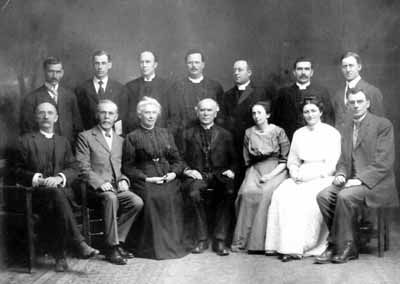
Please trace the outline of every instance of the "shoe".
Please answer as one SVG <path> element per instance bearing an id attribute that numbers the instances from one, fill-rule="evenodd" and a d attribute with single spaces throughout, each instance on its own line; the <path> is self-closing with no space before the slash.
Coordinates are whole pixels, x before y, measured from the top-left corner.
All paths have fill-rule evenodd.
<path id="1" fill-rule="evenodd" d="M 85 259 L 93 257 L 99 254 L 100 253 L 99 250 L 95 249 L 90 246 L 84 241 L 83 241 L 79 243 L 79 248 L 78 248 L 80 256 Z"/>
<path id="2" fill-rule="evenodd" d="M 335 248 L 333 244 L 329 243 L 327 248 L 326 249 L 322 254 L 315 258 L 315 259 L 314 263 L 319 264 L 324 264 L 329 263 L 331 262 L 335 252 Z"/>
<path id="3" fill-rule="evenodd" d="M 348 262 L 350 260 L 359 258 L 358 257 L 358 253 L 357 249 L 352 241 L 348 241 L 345 245 L 344 249 L 343 250 L 340 254 L 335 255 L 332 259 L 332 263 L 334 263 L 339 264 Z"/>
<path id="4" fill-rule="evenodd" d="M 55 271 L 58 272 L 64 272 L 69 270 L 69 266 L 65 257 L 60 257 L 62 258 L 56 258 L 55 263 Z"/>
<path id="5" fill-rule="evenodd" d="M 229 251 L 228 250 L 225 246 L 225 245 L 224 241 L 220 240 L 219 241 L 218 239 L 215 247 L 215 251 L 217 254 L 217 255 L 221 256 L 225 256 L 229 255 Z"/>
<path id="6" fill-rule="evenodd" d="M 127 264 L 127 260 L 121 256 L 119 252 L 117 247 L 112 247 L 109 251 L 107 255 L 106 256 L 106 260 L 107 260 L 112 263 L 118 265 L 125 265 Z"/>
<path id="7" fill-rule="evenodd" d="M 134 258 L 134 255 L 130 252 L 125 249 L 120 245 L 117 248 L 118 252 L 122 257 L 126 259 L 130 259 Z"/>
<path id="8" fill-rule="evenodd" d="M 208 244 L 207 240 L 201 240 L 203 241 L 199 241 L 196 247 L 192 249 L 192 253 L 194 254 L 198 254 L 203 253 L 207 248 L 208 250 Z"/>
<path id="9" fill-rule="evenodd" d="M 297 260 L 301 259 L 301 256 L 293 254 L 294 255 L 290 254 L 284 254 L 283 256 L 282 254 L 281 261 L 284 262 L 288 262 L 293 260 Z"/>
<path id="10" fill-rule="evenodd" d="M 277 256 L 278 254 L 276 251 L 272 250 L 266 250 L 265 253 L 266 256 Z"/>

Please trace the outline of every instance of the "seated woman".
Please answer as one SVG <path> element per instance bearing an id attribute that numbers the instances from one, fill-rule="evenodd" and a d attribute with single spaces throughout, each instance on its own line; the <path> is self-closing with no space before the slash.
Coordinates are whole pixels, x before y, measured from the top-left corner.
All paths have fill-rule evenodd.
<path id="1" fill-rule="evenodd" d="M 284 181 L 273 194 L 268 217 L 265 248 L 267 256 L 279 252 L 282 261 L 285 262 L 305 256 L 321 254 L 326 249 L 328 232 L 316 201 L 317 194 L 332 183 L 334 170 L 340 154 L 340 135 L 337 130 L 321 121 L 323 106 L 321 102 L 314 98 L 309 98 L 304 100 L 303 109 L 303 115 L 307 125 L 297 130 L 294 134 L 287 164 L 291 178 Z"/>
<path id="2" fill-rule="evenodd" d="M 288 139 L 283 129 L 273 124 L 267 123 L 270 116 L 270 102 L 258 102 L 252 106 L 252 116 L 256 126 L 247 129 L 245 133 L 244 142 L 243 153 L 246 166 L 249 166 L 246 172 L 245 178 L 240 188 L 236 202 L 237 216 L 237 221 L 233 237 L 232 250 L 237 251 L 246 249 L 250 252 L 260 251 L 264 251 L 268 211 L 272 194 L 279 184 L 287 178 L 286 166 L 286 162 L 290 144 Z"/>
<path id="3" fill-rule="evenodd" d="M 158 259 L 166 259 L 182 257 L 187 254 L 181 238 L 183 229 L 183 202 L 181 192 L 181 182 L 176 178 L 183 172 L 184 164 L 179 155 L 172 136 L 166 129 L 155 127 L 155 123 L 161 112 L 161 106 L 156 99 L 145 97 L 137 104 L 137 111 L 141 126 L 127 135 L 124 146 L 122 167 L 125 174 L 130 178 L 133 190 L 144 200 L 144 206 L 141 215 L 132 228 L 128 237 L 127 244 L 133 247 L 135 254 L 139 257 Z"/>

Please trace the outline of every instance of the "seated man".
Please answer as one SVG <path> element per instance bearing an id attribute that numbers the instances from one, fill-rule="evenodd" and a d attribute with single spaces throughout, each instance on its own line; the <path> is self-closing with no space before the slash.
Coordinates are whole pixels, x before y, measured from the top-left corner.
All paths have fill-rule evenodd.
<path id="1" fill-rule="evenodd" d="M 125 241 L 127 235 L 136 217 L 144 205 L 142 199 L 135 194 L 129 191 L 130 179 L 121 173 L 121 165 L 123 138 L 117 135 L 113 129 L 114 124 L 118 118 L 118 108 L 116 104 L 109 100 L 100 100 L 98 104 L 97 111 L 98 125 L 89 130 L 80 133 L 77 140 L 76 151 L 76 155 L 83 179 L 90 185 L 89 198 L 97 202 L 100 198 L 103 209 L 105 228 L 105 240 L 108 247 L 106 259 L 112 263 L 120 265 L 127 264 L 127 258 L 134 258 L 133 254 L 125 250 L 121 244 Z M 116 213 L 120 213 L 118 220 Z"/>
<path id="2" fill-rule="evenodd" d="M 20 140 L 16 162 L 16 174 L 18 183 L 27 186 L 31 186 L 35 187 L 33 194 L 33 210 L 38 212 L 48 225 L 50 230 L 46 230 L 51 236 L 53 246 L 52 251 L 56 260 L 56 271 L 60 272 L 68 269 L 68 264 L 65 255 L 66 247 L 68 241 L 72 241 L 78 249 L 81 256 L 85 258 L 91 257 L 97 255 L 99 251 L 88 246 L 78 229 L 69 201 L 72 192 L 70 186 L 75 179 L 77 175 L 76 163 L 67 138 L 54 134 L 54 125 L 58 118 L 56 107 L 52 103 L 44 102 L 38 105 L 36 109 L 36 119 L 39 127 L 39 131 L 25 134 Z"/>
<path id="3" fill-rule="evenodd" d="M 184 192 L 186 193 L 194 208 L 195 222 L 195 240 L 197 244 L 192 253 L 202 253 L 208 246 L 208 230 L 207 221 L 214 220 L 214 235 L 215 240 L 214 249 L 218 255 L 224 256 L 229 254 L 225 244 L 233 212 L 234 194 L 234 173 L 237 163 L 232 136 L 228 131 L 214 124 L 215 119 L 219 110 L 218 104 L 212 99 L 207 98 L 200 101 L 196 108 L 199 124 L 185 130 L 183 135 L 184 139 L 184 158 L 190 168 L 185 169 L 184 174 L 187 178 L 184 182 Z M 206 205 L 214 205 L 206 210 Z M 208 189 L 214 189 L 210 192 Z"/>
<path id="4" fill-rule="evenodd" d="M 385 118 L 376 116 L 368 111 L 371 99 L 367 93 L 361 89 L 353 89 L 348 96 L 348 104 L 353 117 L 345 122 L 342 134 L 342 147 L 341 156 L 337 165 L 333 184 L 319 193 L 317 201 L 325 221 L 330 231 L 328 249 L 316 259 L 316 263 L 344 263 L 349 260 L 358 258 L 358 245 L 357 241 L 358 215 L 364 206 L 372 208 L 398 206 L 398 199 L 393 169 L 394 157 L 394 142 L 393 127 L 390 121 Z"/>

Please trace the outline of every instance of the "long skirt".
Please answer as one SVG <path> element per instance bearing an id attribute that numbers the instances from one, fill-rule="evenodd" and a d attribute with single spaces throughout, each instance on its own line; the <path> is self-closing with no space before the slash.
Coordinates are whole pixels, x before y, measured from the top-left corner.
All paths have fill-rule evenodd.
<path id="1" fill-rule="evenodd" d="M 140 215 L 132 227 L 127 240 L 128 246 L 133 248 L 136 256 L 139 257 L 155 259 L 169 259 L 182 257 L 188 253 L 184 246 L 182 238 L 183 234 L 183 203 L 181 191 L 181 183 L 178 179 L 165 184 L 141 183 L 133 183 L 134 192 L 140 196 L 144 202 L 144 206 Z"/>
<path id="2" fill-rule="evenodd" d="M 259 182 L 262 175 L 270 173 L 278 164 L 278 159 L 269 159 L 260 162 L 250 167 L 247 171 L 243 182 L 239 190 L 238 196 L 235 203 L 237 219 L 232 244 L 232 250 L 240 250 L 263 251 L 265 244 L 265 235 L 267 224 L 267 218 L 272 194 L 282 181 L 287 178 L 287 174 L 285 170 L 264 184 Z"/>
<path id="3" fill-rule="evenodd" d="M 288 179 L 283 182 L 274 193 L 272 199 L 268 219 L 265 249 L 271 251 L 275 251 L 284 254 L 294 254 L 303 256 L 320 255 L 326 248 L 327 244 L 328 230 L 318 206 L 316 199 L 317 194 L 332 183 L 333 176 L 332 177 L 320 178 L 310 181 L 301 183 L 295 183 L 292 179 Z"/>

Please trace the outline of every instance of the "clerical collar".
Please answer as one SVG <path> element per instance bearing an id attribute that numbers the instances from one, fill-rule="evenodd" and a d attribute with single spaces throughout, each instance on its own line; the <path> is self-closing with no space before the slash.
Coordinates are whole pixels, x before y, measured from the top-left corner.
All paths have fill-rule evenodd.
<path id="1" fill-rule="evenodd" d="M 100 84 L 99 83 L 99 81 L 102 81 L 103 82 L 102 85 L 104 89 L 106 88 L 108 81 L 108 76 L 103 77 L 105 78 L 100 79 L 95 76 L 93 78 L 93 83 L 96 85 Z"/>
<path id="2" fill-rule="evenodd" d="M 201 77 L 195 79 L 190 77 L 188 77 L 189 81 L 191 81 L 193 83 L 197 84 L 201 82 L 203 82 L 201 81 L 205 78 L 204 77 L 202 74 Z"/>
<path id="3" fill-rule="evenodd" d="M 47 89 L 49 90 L 53 90 L 57 92 L 58 90 L 59 84 L 54 85 L 54 86 L 51 84 L 47 82 L 44 83 L 44 84 Z"/>
<path id="4" fill-rule="evenodd" d="M 298 82 L 296 82 L 296 84 L 300 90 L 304 90 L 308 88 L 306 87 L 309 87 L 311 83 L 310 81 L 306 82 L 308 83 L 302 84 Z"/>
<path id="5" fill-rule="evenodd" d="M 346 83 L 347 87 L 351 88 L 355 88 L 355 87 L 361 79 L 361 77 L 359 76 L 354 79 L 350 81 L 347 81 Z"/>
<path id="6" fill-rule="evenodd" d="M 154 72 L 151 76 L 150 74 L 150 77 L 146 78 L 147 77 L 143 76 L 144 81 L 147 82 L 151 82 L 156 76 Z"/>
<path id="7" fill-rule="evenodd" d="M 53 132 L 51 133 L 46 132 L 42 130 L 40 130 L 40 133 L 48 139 L 49 139 L 53 138 L 54 134 Z"/>
<path id="8" fill-rule="evenodd" d="M 353 119 L 354 124 L 361 123 L 362 121 L 366 116 L 368 112 L 366 112 L 362 117 L 355 119 Z"/>
<path id="9" fill-rule="evenodd" d="M 214 125 L 214 123 L 211 124 L 206 126 L 201 124 L 200 124 L 203 129 L 206 130 L 210 130 Z"/>
<path id="10" fill-rule="evenodd" d="M 238 84 L 237 86 L 238 90 L 243 91 L 245 90 L 250 83 L 250 80 L 245 83 L 243 84 Z"/>

